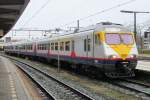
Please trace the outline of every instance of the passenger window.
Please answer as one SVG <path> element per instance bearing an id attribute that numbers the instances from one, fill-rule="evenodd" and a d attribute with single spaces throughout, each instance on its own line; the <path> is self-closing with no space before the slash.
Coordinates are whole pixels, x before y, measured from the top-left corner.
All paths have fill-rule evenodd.
<path id="1" fill-rule="evenodd" d="M 46 49 L 46 44 L 43 44 L 43 47 L 45 51 Z"/>
<path id="2" fill-rule="evenodd" d="M 40 44 L 41 48 L 42 51 L 43 49 L 43 48 L 42 44 Z"/>
<path id="3" fill-rule="evenodd" d="M 95 36 L 95 44 L 101 44 L 100 41 L 100 36 L 101 35 L 97 34 Z"/>
<path id="4" fill-rule="evenodd" d="M 84 39 L 84 51 L 87 51 L 87 41 L 88 40 Z"/>
<path id="5" fill-rule="evenodd" d="M 63 51 L 64 49 L 64 42 L 60 42 L 60 50 Z"/>
<path id="6" fill-rule="evenodd" d="M 40 48 L 39 43 L 38 45 L 38 51 Z"/>
<path id="7" fill-rule="evenodd" d="M 66 41 L 68 42 L 65 42 L 65 49 L 66 51 L 70 51 L 70 41 Z"/>
<path id="8" fill-rule="evenodd" d="M 41 44 L 41 47 L 43 51 L 44 49 L 44 44 Z"/>
<path id="9" fill-rule="evenodd" d="M 56 42 L 55 45 L 55 50 L 58 50 L 58 42 Z"/>
<path id="10" fill-rule="evenodd" d="M 72 52 L 74 52 L 74 40 L 72 40 Z"/>
<path id="11" fill-rule="evenodd" d="M 43 50 L 43 44 L 41 44 L 41 50 Z"/>
<path id="12" fill-rule="evenodd" d="M 25 45 L 23 45 L 23 50 L 25 50 Z"/>
<path id="13" fill-rule="evenodd" d="M 47 44 L 45 44 L 45 50 L 47 50 Z"/>
<path id="14" fill-rule="evenodd" d="M 47 51 L 50 47 L 50 44 L 48 42 L 46 45 L 46 49 Z"/>
<path id="15" fill-rule="evenodd" d="M 39 50 L 41 50 L 41 44 L 39 44 Z"/>
<path id="16" fill-rule="evenodd" d="M 42 44 L 42 50 L 45 50 L 45 44 Z"/>
<path id="17" fill-rule="evenodd" d="M 44 44 L 44 50 L 46 50 L 46 45 L 48 44 Z"/>
<path id="18" fill-rule="evenodd" d="M 51 50 L 54 50 L 54 43 L 51 43 Z"/>
<path id="19" fill-rule="evenodd" d="M 32 50 L 32 45 L 30 45 L 30 50 Z"/>

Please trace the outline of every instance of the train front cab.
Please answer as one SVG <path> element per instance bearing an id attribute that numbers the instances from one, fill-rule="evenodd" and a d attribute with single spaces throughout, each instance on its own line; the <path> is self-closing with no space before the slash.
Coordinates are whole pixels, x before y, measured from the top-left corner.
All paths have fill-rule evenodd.
<path id="1" fill-rule="evenodd" d="M 129 77 L 135 77 L 134 70 L 137 64 L 137 58 L 136 58 L 138 53 L 137 50 L 135 41 L 134 36 L 134 34 L 130 32 L 101 32 L 100 35 L 100 40 L 103 44 L 104 48 L 103 46 L 105 57 L 103 60 L 103 68 L 105 75 L 112 78 Z"/>

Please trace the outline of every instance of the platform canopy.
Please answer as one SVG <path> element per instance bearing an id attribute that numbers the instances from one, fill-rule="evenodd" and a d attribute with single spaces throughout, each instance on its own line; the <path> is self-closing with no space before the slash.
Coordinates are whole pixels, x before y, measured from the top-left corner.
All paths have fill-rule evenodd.
<path id="1" fill-rule="evenodd" d="M 28 4 L 30 0 L 0 0 L 0 37 L 3 37 L 15 24 L 21 15 Z"/>

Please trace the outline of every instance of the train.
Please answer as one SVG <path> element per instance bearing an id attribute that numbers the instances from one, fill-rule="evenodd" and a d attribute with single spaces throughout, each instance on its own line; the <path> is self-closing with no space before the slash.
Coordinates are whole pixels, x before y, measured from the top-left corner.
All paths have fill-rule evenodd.
<path id="1" fill-rule="evenodd" d="M 137 63 L 137 59 L 138 53 L 134 35 L 136 35 L 124 26 L 123 25 L 110 22 L 102 22 L 95 25 L 88 26 L 83 28 L 77 29 L 74 31 L 70 32 L 66 32 L 63 34 L 56 35 L 51 37 L 40 39 L 39 40 L 25 41 L 14 43 L 6 43 L 4 47 L 4 50 L 6 54 L 13 54 L 31 57 L 45 59 L 52 62 L 57 62 L 58 58 L 61 64 L 66 63 L 70 64 L 70 68 L 71 67 L 78 70 L 88 70 L 88 71 L 93 73 L 100 74 L 102 73 L 108 77 L 112 78 L 129 77 L 134 77 L 135 75 L 134 71 L 136 67 Z"/>
<path id="2" fill-rule="evenodd" d="M 4 41 L 5 40 L 0 39 L 0 51 L 3 51 Z"/>

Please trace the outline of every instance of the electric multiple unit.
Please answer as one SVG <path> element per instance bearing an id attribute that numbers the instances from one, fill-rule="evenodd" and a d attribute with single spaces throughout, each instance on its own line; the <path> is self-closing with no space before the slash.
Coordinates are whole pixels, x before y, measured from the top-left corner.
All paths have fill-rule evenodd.
<path id="1" fill-rule="evenodd" d="M 8 53 L 16 54 L 33 57 L 38 57 L 52 61 L 57 61 L 57 60 L 59 56 L 60 61 L 69 63 L 71 66 L 77 69 L 83 69 L 92 71 L 98 74 L 102 72 L 107 76 L 110 77 L 114 78 L 121 77 L 133 77 L 134 75 L 134 70 L 137 64 L 137 56 L 138 54 L 136 45 L 134 37 L 134 33 L 131 32 L 123 26 L 121 25 L 107 22 L 103 22 L 95 25 L 80 29 L 78 31 L 62 35 L 53 36 L 53 37 L 36 41 L 34 41 L 12 44 L 6 44 L 5 48 L 5 52 Z"/>

